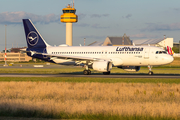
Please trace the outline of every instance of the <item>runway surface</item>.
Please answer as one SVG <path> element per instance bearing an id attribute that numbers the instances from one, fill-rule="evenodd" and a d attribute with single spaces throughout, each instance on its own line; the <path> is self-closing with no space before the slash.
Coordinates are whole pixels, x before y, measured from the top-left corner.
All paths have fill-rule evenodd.
<path id="1" fill-rule="evenodd" d="M 144 75 L 138 74 L 118 74 L 106 75 L 96 74 L 88 75 L 72 74 L 0 74 L 0 77 L 82 77 L 97 78 L 180 78 L 180 75 L 178 74 L 173 75 L 171 74 L 162 74 L 148 75 L 142 74 Z"/>

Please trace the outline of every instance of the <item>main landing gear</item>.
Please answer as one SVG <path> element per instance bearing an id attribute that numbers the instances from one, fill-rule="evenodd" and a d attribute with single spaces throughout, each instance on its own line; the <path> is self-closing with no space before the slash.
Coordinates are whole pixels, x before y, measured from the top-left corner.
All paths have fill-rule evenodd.
<path id="1" fill-rule="evenodd" d="M 89 70 L 84 70 L 83 73 L 85 75 L 91 75 L 91 71 Z"/>
<path id="2" fill-rule="evenodd" d="M 148 73 L 149 75 L 153 75 L 152 68 L 152 66 L 148 66 L 149 72 Z"/>
<path id="3" fill-rule="evenodd" d="M 91 71 L 89 69 L 87 64 L 85 67 L 86 68 L 83 72 L 84 75 L 91 75 Z"/>

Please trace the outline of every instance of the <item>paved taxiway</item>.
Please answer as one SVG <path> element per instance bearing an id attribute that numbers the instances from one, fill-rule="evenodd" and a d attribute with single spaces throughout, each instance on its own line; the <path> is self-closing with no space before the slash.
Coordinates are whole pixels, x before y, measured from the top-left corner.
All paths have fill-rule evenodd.
<path id="1" fill-rule="evenodd" d="M 97 78 L 180 78 L 180 75 L 176 75 L 178 74 L 174 75 L 170 74 L 171 75 L 166 74 L 162 74 L 148 75 L 143 75 L 139 74 L 133 75 L 135 74 L 119 75 L 121 74 L 115 75 L 117 74 L 109 75 L 102 75 L 98 74 L 92 75 L 94 74 L 90 75 L 83 75 L 77 74 L 79 75 L 75 74 L 0 74 L 0 77 L 82 77 Z"/>

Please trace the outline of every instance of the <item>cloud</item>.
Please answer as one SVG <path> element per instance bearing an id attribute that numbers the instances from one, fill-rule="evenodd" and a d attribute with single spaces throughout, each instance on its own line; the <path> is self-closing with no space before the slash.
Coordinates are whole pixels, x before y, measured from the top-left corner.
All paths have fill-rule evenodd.
<path id="1" fill-rule="evenodd" d="M 82 19 L 86 17 L 88 15 L 81 13 L 79 14 L 78 15 L 78 19 Z"/>
<path id="2" fill-rule="evenodd" d="M 128 14 L 124 17 L 123 15 L 122 18 L 130 19 L 132 16 L 132 14 Z"/>
<path id="3" fill-rule="evenodd" d="M 129 14 L 124 17 L 128 19 L 133 16 L 132 15 L 132 14 Z"/>
<path id="4" fill-rule="evenodd" d="M 94 18 L 108 17 L 110 15 L 108 14 L 95 14 L 89 15 L 82 13 L 78 13 L 80 14 L 76 14 L 78 15 L 78 19 L 81 20 L 87 17 Z"/>
<path id="5" fill-rule="evenodd" d="M 108 14 L 93 14 L 89 16 L 92 18 L 96 18 L 107 17 L 110 15 Z"/>
<path id="6" fill-rule="evenodd" d="M 101 24 L 93 24 L 91 27 L 93 28 L 100 29 L 109 28 L 107 27 L 103 27 L 99 25 Z"/>
<path id="7" fill-rule="evenodd" d="M 174 8 L 175 11 L 180 11 L 180 8 Z"/>
<path id="8" fill-rule="evenodd" d="M 31 19 L 33 22 L 34 23 L 38 22 L 43 23 L 47 23 L 60 21 L 58 20 L 60 19 L 58 15 L 53 14 L 43 15 L 45 16 L 39 15 L 34 14 L 21 11 L 18 12 L 6 12 L 0 13 L 0 24 L 18 24 L 22 22 L 22 19 Z"/>
<path id="9" fill-rule="evenodd" d="M 148 26 L 145 28 L 141 30 L 144 31 L 173 31 L 180 30 L 180 23 L 165 24 L 161 24 L 151 23 L 147 23 Z"/>

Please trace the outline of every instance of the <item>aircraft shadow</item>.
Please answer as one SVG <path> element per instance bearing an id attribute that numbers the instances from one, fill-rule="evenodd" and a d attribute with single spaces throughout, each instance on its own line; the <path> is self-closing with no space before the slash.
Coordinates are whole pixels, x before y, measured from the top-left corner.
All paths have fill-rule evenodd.
<path id="1" fill-rule="evenodd" d="M 147 73 L 112 73 L 109 75 L 138 75 L 136 76 L 141 75 L 148 75 L 149 77 L 149 74 Z M 180 74 L 165 74 L 159 73 L 155 73 L 151 76 L 180 76 Z M 59 73 L 60 75 L 64 75 L 62 74 L 67 75 L 84 75 L 83 72 L 73 72 L 69 73 Z M 93 73 L 92 71 L 91 75 L 103 75 L 103 73 Z"/>

